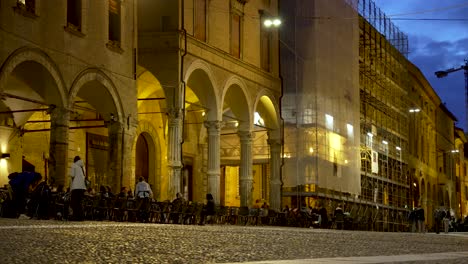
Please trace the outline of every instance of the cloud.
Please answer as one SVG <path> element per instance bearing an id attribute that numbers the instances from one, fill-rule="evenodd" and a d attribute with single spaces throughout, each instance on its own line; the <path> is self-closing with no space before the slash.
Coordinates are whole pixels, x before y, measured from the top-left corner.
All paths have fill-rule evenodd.
<path id="1" fill-rule="evenodd" d="M 410 39 L 413 38 L 417 39 L 419 48 L 410 53 L 409 59 L 420 69 L 441 99 L 446 105 L 449 110 L 456 116 L 459 121 L 458 126 L 466 128 L 465 88 L 463 70 L 451 73 L 446 77 L 440 79 L 435 76 L 434 72 L 441 70 L 446 70 L 452 68 L 458 68 L 464 64 L 465 55 L 468 53 L 468 38 L 455 41 L 434 41 L 429 38 L 410 35 Z"/>

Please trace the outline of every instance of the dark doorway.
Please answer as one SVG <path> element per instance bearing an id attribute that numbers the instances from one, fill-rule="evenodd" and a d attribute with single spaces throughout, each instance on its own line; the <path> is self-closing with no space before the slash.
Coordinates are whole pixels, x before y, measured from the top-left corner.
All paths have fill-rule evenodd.
<path id="1" fill-rule="evenodd" d="M 137 140 L 136 147 L 136 160 L 135 173 L 136 179 L 137 181 L 140 176 L 144 177 L 146 181 L 148 181 L 149 175 L 149 152 L 148 145 L 147 141 L 143 135 L 139 135 Z"/>

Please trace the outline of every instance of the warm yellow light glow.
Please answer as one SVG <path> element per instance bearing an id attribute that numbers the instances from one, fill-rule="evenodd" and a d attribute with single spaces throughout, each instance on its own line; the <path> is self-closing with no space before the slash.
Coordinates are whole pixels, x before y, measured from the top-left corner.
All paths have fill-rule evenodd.
<path id="1" fill-rule="evenodd" d="M 1 153 L 7 153 L 7 144 L 6 143 L 2 143 L 0 147 Z"/>
<path id="2" fill-rule="evenodd" d="M 205 111 L 202 111 L 202 116 L 205 116 Z"/>
<path id="3" fill-rule="evenodd" d="M 342 137 L 339 135 L 335 133 L 330 133 L 329 136 L 329 144 L 330 148 L 336 151 L 341 151 L 343 146 L 342 145 Z"/>
<path id="4" fill-rule="evenodd" d="M 310 153 L 313 153 L 314 151 L 312 147 L 310 147 L 309 150 Z"/>
<path id="5" fill-rule="evenodd" d="M 344 164 L 348 164 L 348 160 L 343 161 L 346 163 Z"/>
<path id="6" fill-rule="evenodd" d="M 417 184 L 415 182 L 413 183 L 414 187 L 417 187 Z"/>
<path id="7" fill-rule="evenodd" d="M 257 125 L 264 126 L 264 121 L 263 119 L 258 112 L 255 112 L 254 115 L 254 124 Z"/>
<path id="8" fill-rule="evenodd" d="M 325 123 L 326 123 L 325 125 L 328 130 L 333 130 L 334 126 L 334 120 L 333 116 L 326 114 L 325 115 Z"/>

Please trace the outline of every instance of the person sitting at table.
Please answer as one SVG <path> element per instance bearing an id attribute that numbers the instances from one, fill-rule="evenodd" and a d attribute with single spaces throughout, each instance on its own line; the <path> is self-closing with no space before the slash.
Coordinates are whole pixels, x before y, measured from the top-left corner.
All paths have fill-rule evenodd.
<path id="1" fill-rule="evenodd" d="M 212 222 L 212 218 L 215 214 L 215 206 L 214 199 L 211 193 L 207 193 L 209 194 L 206 194 L 207 203 L 203 208 L 201 214 L 201 218 L 199 224 L 200 225 L 205 225 L 205 218 L 207 218 L 207 222 L 210 223 Z"/>

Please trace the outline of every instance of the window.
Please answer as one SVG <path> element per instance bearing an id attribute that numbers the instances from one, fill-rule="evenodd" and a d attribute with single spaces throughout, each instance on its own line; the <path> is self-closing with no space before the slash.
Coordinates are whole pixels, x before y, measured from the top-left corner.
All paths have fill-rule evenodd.
<path id="1" fill-rule="evenodd" d="M 261 64 L 261 68 L 266 71 L 270 71 L 271 69 L 271 40 L 271 33 L 270 31 L 266 29 L 261 24 L 261 33 L 260 46 Z"/>
<path id="2" fill-rule="evenodd" d="M 29 12 L 34 14 L 35 12 L 35 0 L 17 0 L 17 7 L 23 10 L 25 10 Z"/>
<path id="3" fill-rule="evenodd" d="M 235 13 L 231 14 L 231 37 L 230 42 L 231 40 L 231 55 L 236 56 L 234 57 L 240 58 L 241 48 L 241 17 L 238 13 Z"/>
<path id="4" fill-rule="evenodd" d="M 206 0 L 193 0 L 195 1 L 194 8 L 194 37 L 202 41 L 206 41 Z"/>
<path id="5" fill-rule="evenodd" d="M 81 0 L 67 0 L 67 26 L 72 29 L 77 31 L 81 31 Z"/>
<path id="6" fill-rule="evenodd" d="M 120 47 L 121 35 L 121 0 L 109 0 L 109 27 L 108 31 L 109 35 L 109 40 L 111 43 L 111 45 Z"/>

